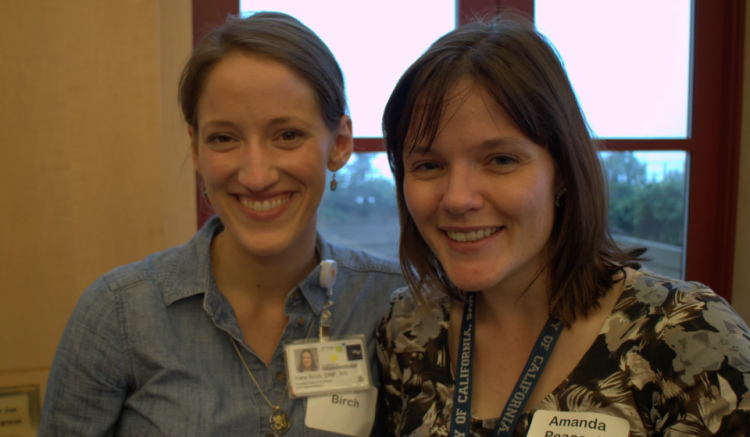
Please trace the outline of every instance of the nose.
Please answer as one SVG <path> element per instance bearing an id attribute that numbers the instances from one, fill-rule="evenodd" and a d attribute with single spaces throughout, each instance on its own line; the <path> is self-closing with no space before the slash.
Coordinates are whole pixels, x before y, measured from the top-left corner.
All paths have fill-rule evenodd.
<path id="1" fill-rule="evenodd" d="M 482 207 L 484 199 L 479 190 L 479 182 L 476 175 L 469 169 L 461 170 L 455 169 L 450 172 L 446 181 L 445 191 L 441 200 L 441 207 L 446 211 L 455 215 L 459 215 L 464 214 L 473 210 L 477 210 Z"/>
<path id="2" fill-rule="evenodd" d="M 266 147 L 259 141 L 253 141 L 241 147 L 240 163 L 238 175 L 238 182 L 248 189 L 255 192 L 261 192 L 273 186 L 279 180 L 279 173 L 274 159 L 272 155 L 273 152 Z"/>

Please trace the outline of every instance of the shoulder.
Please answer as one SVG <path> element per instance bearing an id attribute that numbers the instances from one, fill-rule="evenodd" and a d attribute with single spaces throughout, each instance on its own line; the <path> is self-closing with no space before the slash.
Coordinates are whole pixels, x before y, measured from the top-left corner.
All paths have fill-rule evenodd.
<path id="1" fill-rule="evenodd" d="M 203 291 L 210 276 L 210 246 L 214 235 L 223 229 L 223 225 L 216 215 L 206 222 L 202 227 L 187 243 L 154 253 L 139 261 L 118 267 L 103 275 L 104 280 L 113 292 L 136 289 L 143 285 L 153 289 L 158 289 L 165 293 L 164 297 L 167 303 Z"/>
<path id="2" fill-rule="evenodd" d="M 334 244 L 326 243 L 330 257 L 336 261 L 340 268 L 348 270 L 353 273 L 394 275 L 400 277 L 402 276 L 400 265 L 396 260 L 389 259 L 376 256 L 363 251 L 348 248 L 340 246 Z"/>
<path id="3" fill-rule="evenodd" d="M 396 353 L 422 350 L 427 342 L 437 337 L 443 329 L 447 329 L 450 315 L 450 299 L 446 296 L 427 296 L 424 301 L 420 301 L 408 287 L 402 287 L 392 293 L 387 312 L 385 314 L 378 329 L 381 342 L 392 342 Z"/>
<path id="4" fill-rule="evenodd" d="M 205 288 L 200 285 L 206 281 L 209 264 L 207 258 L 210 239 L 205 236 L 202 230 L 188 243 L 151 254 L 139 261 L 117 267 L 104 274 L 90 285 L 84 293 L 79 304 L 85 304 L 92 301 L 103 302 L 125 300 L 129 302 L 137 302 L 140 307 L 159 302 L 169 305 L 174 300 L 194 294 Z"/>
<path id="5" fill-rule="evenodd" d="M 748 329 L 741 318 L 722 297 L 713 292 L 710 288 L 701 283 L 684 281 L 660 275 L 645 269 L 635 271 L 628 283 L 613 312 L 629 320 L 646 319 L 650 321 L 649 325 L 661 332 L 671 328 L 682 326 L 687 329 L 709 329 L 724 333 L 730 325 L 744 331 Z"/>
<path id="6" fill-rule="evenodd" d="M 613 323 L 610 327 L 620 332 L 622 339 L 635 335 L 641 344 L 642 353 L 646 353 L 644 344 L 650 344 L 654 353 L 650 360 L 661 364 L 664 371 L 671 370 L 676 372 L 685 384 L 692 385 L 695 377 L 706 371 L 713 371 L 729 365 L 742 373 L 750 373 L 750 330 L 742 319 L 725 300 L 703 284 L 678 280 L 662 276 L 647 270 L 639 270 L 615 308 Z"/>
<path id="7" fill-rule="evenodd" d="M 101 277 L 112 291 L 126 289 L 140 282 L 146 282 L 159 281 L 168 277 L 176 268 L 175 264 L 180 262 L 177 260 L 184 251 L 184 246 L 179 246 L 152 254 L 141 260 L 132 263 L 117 267 L 106 273 Z"/>
<path id="8" fill-rule="evenodd" d="M 136 303 L 140 306 L 152 306 L 156 302 L 162 304 L 164 285 L 169 282 L 168 276 L 172 259 L 180 249 L 176 248 L 167 251 L 151 255 L 143 260 L 116 268 L 106 273 L 90 284 L 82 294 L 70 319 L 70 325 L 82 324 L 89 326 L 96 321 L 100 323 L 113 323 L 118 319 L 118 315 L 124 306 L 130 306 L 128 302 Z"/>
<path id="9" fill-rule="evenodd" d="M 625 299 L 630 301 L 632 305 L 642 306 L 644 310 L 663 317 L 666 324 L 679 324 L 692 319 L 703 318 L 709 316 L 708 312 L 722 310 L 728 318 L 740 324 L 744 325 L 741 319 L 725 300 L 705 285 L 697 282 L 689 282 L 663 276 L 645 269 L 641 269 L 636 272 L 621 301 Z"/>
<path id="10" fill-rule="evenodd" d="M 642 269 L 631 278 L 611 317 L 606 338 L 610 351 L 620 355 L 620 366 L 629 373 L 631 384 L 640 391 L 644 391 L 643 399 L 651 417 L 665 431 L 690 429 L 701 430 L 701 435 L 725 435 L 730 430 L 724 426 L 748 426 L 747 401 L 742 398 L 750 386 L 750 331 L 745 323 L 726 301 L 703 284 L 673 279 Z M 683 411 L 676 416 L 673 411 Z"/>

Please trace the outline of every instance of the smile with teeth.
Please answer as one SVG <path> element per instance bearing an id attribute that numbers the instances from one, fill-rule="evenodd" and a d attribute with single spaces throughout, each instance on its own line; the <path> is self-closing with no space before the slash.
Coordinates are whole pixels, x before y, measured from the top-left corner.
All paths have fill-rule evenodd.
<path id="1" fill-rule="evenodd" d="M 247 208 L 255 211 L 262 212 L 269 211 L 277 208 L 287 203 L 291 199 L 292 195 L 285 195 L 262 201 L 255 201 L 239 196 L 238 197 L 241 204 Z"/>
<path id="2" fill-rule="evenodd" d="M 476 231 L 464 232 L 446 231 L 446 233 L 451 240 L 459 242 L 472 242 L 486 238 L 498 232 L 502 228 L 498 227 L 492 227 L 494 228 L 489 228 L 477 230 Z"/>

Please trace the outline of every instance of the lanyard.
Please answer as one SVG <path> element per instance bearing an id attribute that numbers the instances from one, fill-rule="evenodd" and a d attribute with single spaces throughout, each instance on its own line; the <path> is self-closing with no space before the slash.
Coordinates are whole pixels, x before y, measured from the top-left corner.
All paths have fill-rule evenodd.
<path id="1" fill-rule="evenodd" d="M 499 437 L 510 437 L 524 408 L 546 365 L 553 348 L 561 332 L 561 323 L 556 319 L 550 318 L 541 332 L 521 374 L 498 420 L 494 436 Z M 475 309 L 476 292 L 467 293 L 462 319 L 459 346 L 458 371 L 455 378 L 453 403 L 451 423 L 451 437 L 466 437 L 471 435 L 470 429 L 471 404 L 475 319 L 476 307 Z"/>

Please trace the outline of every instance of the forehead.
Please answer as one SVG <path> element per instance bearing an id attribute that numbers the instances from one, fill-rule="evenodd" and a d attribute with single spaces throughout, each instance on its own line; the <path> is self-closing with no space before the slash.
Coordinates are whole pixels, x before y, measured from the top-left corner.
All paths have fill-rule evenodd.
<path id="1" fill-rule="evenodd" d="M 264 118 L 273 118 L 283 116 L 316 117 L 321 118 L 316 95 L 310 83 L 295 71 L 278 61 L 258 55 L 239 52 L 232 52 L 216 64 L 207 76 L 198 103 L 198 112 L 199 120 L 208 115 L 223 117 L 234 114 L 253 115 Z"/>
<path id="2" fill-rule="evenodd" d="M 471 78 L 465 77 L 457 81 L 448 88 L 440 102 L 430 102 L 430 96 L 421 95 L 417 100 L 410 125 L 404 152 L 408 153 L 412 145 L 421 149 L 450 144 L 459 147 L 466 147 L 484 142 L 493 137 L 512 137 L 520 140 L 529 141 L 498 103 L 495 96 Z M 430 135 L 430 127 L 434 128 L 434 135 Z"/>

